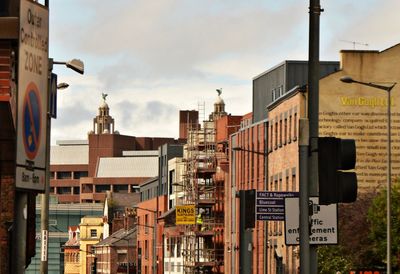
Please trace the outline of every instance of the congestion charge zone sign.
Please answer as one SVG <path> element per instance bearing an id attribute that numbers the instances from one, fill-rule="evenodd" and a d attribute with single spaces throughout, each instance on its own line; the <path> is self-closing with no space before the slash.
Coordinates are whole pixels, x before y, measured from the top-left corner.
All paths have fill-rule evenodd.
<path id="1" fill-rule="evenodd" d="M 48 51 L 49 15 L 48 8 L 37 2 L 26 0 L 21 0 L 20 6 L 19 43 L 18 77 L 17 140 L 17 149 L 16 188 L 23 190 L 27 190 L 44 191 L 45 183 L 46 157 L 46 148 L 48 144 L 46 142 L 46 132 L 48 93 Z"/>

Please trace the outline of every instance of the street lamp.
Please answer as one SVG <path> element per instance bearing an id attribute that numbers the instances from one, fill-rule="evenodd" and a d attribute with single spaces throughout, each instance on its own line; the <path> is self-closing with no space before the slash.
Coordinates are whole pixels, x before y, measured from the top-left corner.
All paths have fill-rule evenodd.
<path id="1" fill-rule="evenodd" d="M 246 198 L 248 197 L 249 191 L 253 191 L 255 190 L 240 190 L 236 192 L 236 188 L 233 190 L 237 193 L 232 194 L 239 198 L 239 242 L 239 267 L 242 273 L 253 273 L 253 266 L 252 261 L 253 253 L 252 249 L 253 243 L 252 239 L 253 237 L 253 232 L 247 227 L 248 221 L 246 219 L 247 213 L 246 209 L 251 206 L 255 212 L 255 202 L 250 205 Z M 232 157 L 234 160 L 232 161 L 233 169 L 232 176 L 237 176 L 235 175 L 236 169 L 236 161 L 235 152 L 239 152 L 241 151 L 250 153 L 260 155 L 266 158 L 268 154 L 266 151 L 258 151 L 246 149 L 242 147 L 236 146 L 232 146 Z M 267 244 L 268 238 L 267 229 L 265 229 L 265 237 L 264 250 L 265 268 L 266 270 L 267 255 Z M 232 204 L 233 213 L 232 216 L 235 216 L 236 212 L 234 201 Z M 267 162 L 265 159 L 264 164 L 264 174 L 266 174 Z M 255 214 L 254 212 L 253 220 L 254 228 L 255 224 Z M 264 190 L 267 186 L 264 181 Z M 232 262 L 235 255 L 234 256 L 232 252 Z M 232 177 L 232 180 L 237 180 L 234 178 Z"/>
<path id="2" fill-rule="evenodd" d="M 50 152 L 51 130 L 51 119 L 52 117 L 50 113 L 50 84 L 48 84 L 47 89 L 48 103 L 47 107 L 46 136 L 46 148 L 45 157 L 46 161 L 45 180 L 45 187 L 44 192 L 41 196 L 41 233 L 42 237 L 41 252 L 42 255 L 40 267 L 40 274 L 48 274 L 48 243 L 47 245 L 49 221 L 48 223 L 49 215 L 49 206 L 50 184 Z M 65 62 L 55 61 L 51 58 L 48 59 L 49 64 L 48 71 L 49 83 L 50 81 L 53 68 L 53 64 L 64 64 L 69 68 L 81 74 L 85 73 L 84 72 L 84 64 L 81 60 L 75 59 Z M 61 83 L 55 87 L 58 89 L 66 89 L 69 85 L 65 83 Z"/>
<path id="3" fill-rule="evenodd" d="M 139 207 L 135 205 L 135 206 L 132 207 L 134 208 L 150 212 L 154 214 L 154 220 L 153 225 L 154 223 L 153 230 L 153 256 L 152 261 L 153 267 L 153 274 L 157 273 L 157 271 L 156 248 L 157 241 L 156 239 L 157 235 L 156 230 L 157 232 L 157 212 L 158 211 L 145 208 Z"/>
<path id="4" fill-rule="evenodd" d="M 81 60 L 77 59 L 73 59 L 69 61 L 55 61 L 51 59 L 50 64 L 52 61 L 52 64 L 57 64 L 66 65 L 66 67 L 71 69 L 81 74 L 84 74 L 84 64 Z M 50 68 L 52 67 L 51 65 Z"/>
<path id="5" fill-rule="evenodd" d="M 379 89 L 385 90 L 387 93 L 387 117 L 388 115 L 387 124 L 387 132 L 388 136 L 387 143 L 387 204 L 387 273 L 391 274 L 391 91 L 397 83 L 395 82 L 391 83 L 387 86 L 377 84 L 370 82 L 364 82 L 355 80 L 349 76 L 345 76 L 340 78 L 341 81 L 345 83 L 356 83 Z"/>

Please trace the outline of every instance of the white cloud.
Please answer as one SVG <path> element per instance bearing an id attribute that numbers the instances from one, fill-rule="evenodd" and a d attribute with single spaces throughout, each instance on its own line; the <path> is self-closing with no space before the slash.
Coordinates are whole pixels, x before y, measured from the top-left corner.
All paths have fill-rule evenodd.
<path id="1" fill-rule="evenodd" d="M 70 83 L 70 90 L 59 96 L 59 120 L 54 122 L 53 139 L 83 136 L 92 128 L 92 120 L 96 115 L 102 92 L 110 94 L 107 99 L 118 130 L 124 134 L 139 136 L 161 136 L 178 137 L 178 114 L 180 109 L 198 109 L 198 103 L 206 102 L 206 116 L 211 112 L 216 95 L 215 88 L 222 88 L 227 112 L 237 115 L 251 112 L 251 78 L 285 60 L 294 59 L 306 60 L 308 56 L 308 1 L 286 1 L 258 0 L 250 1 L 228 0 L 215 1 L 179 0 L 147 1 L 116 0 L 111 2 L 92 0 L 58 0 L 53 2 L 50 11 L 51 17 L 50 54 L 56 58 L 80 58 L 85 61 L 85 76 L 77 75 L 62 68 L 56 68 L 60 80 Z M 399 11 L 400 3 L 394 0 L 383 1 L 366 0 L 361 3 L 343 0 L 327 0 L 320 3 L 325 10 L 321 15 L 321 60 L 339 60 L 339 49 L 352 48 L 352 44 L 340 40 L 361 42 L 370 44 L 369 48 L 356 48 L 382 50 L 398 42 Z"/>

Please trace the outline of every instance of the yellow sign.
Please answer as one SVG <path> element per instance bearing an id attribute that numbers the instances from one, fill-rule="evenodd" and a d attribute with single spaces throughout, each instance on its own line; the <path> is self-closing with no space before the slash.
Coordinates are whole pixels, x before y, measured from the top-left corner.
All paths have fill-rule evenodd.
<path id="1" fill-rule="evenodd" d="M 196 223 L 195 206 L 196 205 L 183 205 L 179 206 L 176 206 L 176 225 L 189 225 L 194 224 Z"/>

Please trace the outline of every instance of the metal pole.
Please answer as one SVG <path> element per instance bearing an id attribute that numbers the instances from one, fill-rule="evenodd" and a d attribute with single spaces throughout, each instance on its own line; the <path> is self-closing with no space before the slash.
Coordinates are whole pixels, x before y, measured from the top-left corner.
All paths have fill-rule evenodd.
<path id="1" fill-rule="evenodd" d="M 323 11 L 320 6 L 320 0 L 310 0 L 310 4 L 309 11 L 310 15 L 309 38 L 309 58 L 308 81 L 308 110 L 310 142 L 309 153 L 310 156 L 308 162 L 308 176 L 309 192 L 307 198 L 307 202 L 309 196 L 318 196 L 318 148 L 319 126 L 319 80 L 320 76 L 319 65 L 319 27 L 320 22 L 319 19 L 321 11 Z M 310 272 L 301 274 L 317 274 L 317 250 L 316 246 L 310 246 Z"/>
<path id="2" fill-rule="evenodd" d="M 40 274 L 48 274 L 48 244 L 49 235 L 48 230 L 49 206 L 50 184 L 50 147 L 51 125 L 51 117 L 49 113 L 50 107 L 50 94 L 49 90 L 50 86 L 49 83 L 47 86 L 47 93 L 48 101 L 46 115 L 46 135 L 45 168 L 45 186 L 44 193 L 40 195 L 41 197 L 41 239 L 42 243 L 41 248 L 41 255 Z M 49 58 L 48 78 L 48 84 L 50 81 L 50 77 L 53 67 L 53 59 Z M 45 236 L 47 238 L 45 242 L 44 240 Z"/>
<path id="3" fill-rule="evenodd" d="M 236 264 L 236 224 L 237 226 L 236 219 L 236 151 L 235 151 L 231 149 L 231 157 L 232 161 L 231 166 L 232 166 L 231 171 L 231 274 L 235 274 Z M 234 139 L 236 142 L 236 138 L 232 138 L 232 147 L 236 146 L 236 143 L 234 143 Z"/>
<path id="4" fill-rule="evenodd" d="M 309 192 L 308 185 L 308 162 L 309 140 L 309 128 L 308 119 L 301 118 L 299 122 L 300 135 L 299 138 L 299 170 L 300 176 L 299 180 L 300 190 L 299 206 L 300 210 L 300 218 L 299 222 L 300 234 L 300 273 L 310 273 L 310 252 L 309 237 L 310 233 L 309 228 L 309 213 L 308 206 L 309 208 L 308 199 L 309 201 L 308 192 Z"/>
<path id="5" fill-rule="evenodd" d="M 157 240 L 156 242 L 157 232 L 157 211 L 154 211 L 154 217 L 153 234 L 153 238 L 154 236 L 153 243 L 153 272 L 154 274 L 157 273 L 157 269 L 156 258 L 157 254 L 156 253 L 156 246 Z"/>
<path id="6" fill-rule="evenodd" d="M 28 192 L 16 191 L 15 194 L 15 225 L 12 238 L 14 243 L 10 245 L 17 247 L 13 249 L 12 259 L 11 259 L 13 263 L 11 264 L 10 269 L 13 270 L 9 273 L 21 274 L 25 273 L 26 259 L 26 246 L 27 224 L 27 212 Z"/>
<path id="7" fill-rule="evenodd" d="M 387 166 L 388 164 L 387 173 L 387 273 L 390 274 L 392 273 L 391 264 L 391 89 L 393 88 L 388 88 L 387 91 L 388 100 L 387 102 L 388 106 L 387 109 L 388 123 L 387 121 L 388 127 L 387 131 L 388 133 L 388 137 L 387 142 L 388 140 L 387 149 Z"/>

